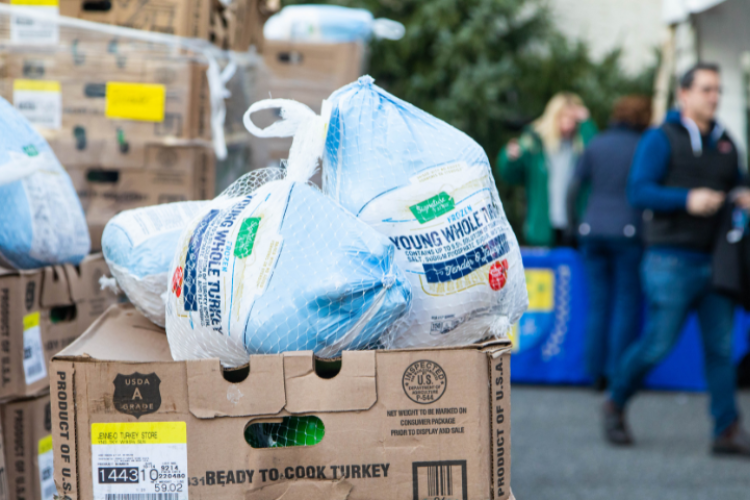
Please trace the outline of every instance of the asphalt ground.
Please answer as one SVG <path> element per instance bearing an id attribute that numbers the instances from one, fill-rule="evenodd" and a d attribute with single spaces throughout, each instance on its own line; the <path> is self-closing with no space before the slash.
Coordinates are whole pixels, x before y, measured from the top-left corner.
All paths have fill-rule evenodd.
<path id="1" fill-rule="evenodd" d="M 514 385 L 512 389 L 512 450 L 511 483 L 514 495 L 519 500 L 692 500 L 750 500 L 750 459 L 714 457 L 709 452 L 711 428 L 707 407 L 708 400 L 705 394 L 685 393 L 643 392 L 635 398 L 629 410 L 630 424 L 636 443 L 633 447 L 619 448 L 607 444 L 602 437 L 600 409 L 604 396 L 586 389 L 538 387 Z M 742 415 L 750 415 L 750 392 L 745 391 L 738 394 Z"/>

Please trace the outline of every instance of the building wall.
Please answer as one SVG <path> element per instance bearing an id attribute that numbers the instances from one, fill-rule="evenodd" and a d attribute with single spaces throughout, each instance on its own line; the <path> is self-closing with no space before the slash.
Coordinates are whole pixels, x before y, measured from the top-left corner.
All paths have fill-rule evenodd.
<path id="1" fill-rule="evenodd" d="M 750 18 L 750 3 L 746 0 L 729 0 L 694 17 L 699 60 L 715 62 L 721 65 L 723 94 L 719 110 L 719 118 L 743 151 L 747 151 L 748 144 L 747 135 L 747 104 L 743 84 L 742 53 L 750 51 L 750 30 L 747 25 Z"/>
<path id="2" fill-rule="evenodd" d="M 623 47 L 623 67 L 632 74 L 637 73 L 655 62 L 655 49 L 659 47 L 665 35 L 665 28 L 662 21 L 662 0 L 548 0 L 557 26 L 569 39 L 582 39 L 588 42 L 593 57 L 598 59 L 615 48 Z"/>

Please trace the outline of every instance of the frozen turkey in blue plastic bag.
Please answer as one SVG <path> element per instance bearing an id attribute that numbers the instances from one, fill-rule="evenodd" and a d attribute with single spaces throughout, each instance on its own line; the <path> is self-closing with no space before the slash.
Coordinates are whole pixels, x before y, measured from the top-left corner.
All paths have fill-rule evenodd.
<path id="1" fill-rule="evenodd" d="M 112 278 L 127 296 L 131 303 L 149 319 L 160 326 L 165 326 L 163 294 L 167 291 L 169 269 L 181 232 L 194 216 L 209 202 L 205 201 L 186 201 L 145 207 L 124 211 L 112 218 L 105 227 L 102 237 L 102 252 L 112 274 Z"/>
<path id="2" fill-rule="evenodd" d="M 149 319 L 160 326 L 165 326 L 165 307 L 163 297 L 167 290 L 170 266 L 182 232 L 189 223 L 211 201 L 185 201 L 138 208 L 121 212 L 109 221 L 105 227 L 102 237 L 102 253 L 112 273 L 112 278 L 103 278 L 103 284 L 110 284 L 112 279 L 126 295 L 133 305 Z M 254 171 L 246 177 L 245 184 L 249 186 L 259 186 L 269 181 L 283 178 L 283 171 L 278 168 L 267 168 Z"/>
<path id="3" fill-rule="evenodd" d="M 388 239 L 348 212 L 307 182 L 315 169 L 315 162 L 304 162 L 305 141 L 298 141 L 291 151 L 285 179 L 266 183 L 249 194 L 233 185 L 192 220 L 181 236 L 172 264 L 166 311 L 166 330 L 174 359 L 220 358 L 225 366 L 238 366 L 247 362 L 248 354 L 311 350 L 321 357 L 333 357 L 348 349 L 362 349 L 376 345 L 383 334 L 408 312 L 411 298 L 410 284 L 394 262 L 394 247 Z M 324 124 L 308 109 L 292 118 L 282 110 L 284 122 L 314 143 L 324 140 Z M 289 112 L 293 116 L 299 107 Z"/>
<path id="4" fill-rule="evenodd" d="M 323 191 L 347 209 L 388 237 L 396 248 L 396 261 L 412 283 L 413 299 L 411 314 L 386 341 L 386 346 L 394 348 L 457 345 L 474 342 L 486 337 L 506 334 L 528 306 L 524 272 L 518 243 L 504 213 L 485 152 L 476 142 L 459 130 L 374 85 L 372 77 L 366 76 L 335 92 L 329 99 L 330 117 L 323 159 Z"/>
<path id="5" fill-rule="evenodd" d="M 0 97 L 0 265 L 21 269 L 29 269 L 63 263 L 78 264 L 90 251 L 90 238 L 83 210 L 71 180 L 45 140 L 35 131 L 27 120 L 8 102 Z"/>

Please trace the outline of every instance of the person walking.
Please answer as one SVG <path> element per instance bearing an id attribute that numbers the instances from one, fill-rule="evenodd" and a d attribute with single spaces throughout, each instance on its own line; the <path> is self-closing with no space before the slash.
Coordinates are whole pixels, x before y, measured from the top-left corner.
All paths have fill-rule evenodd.
<path id="1" fill-rule="evenodd" d="M 641 213 L 629 205 L 626 194 L 627 182 L 633 157 L 641 135 L 651 122 L 651 102 L 648 97 L 632 95 L 621 98 L 614 104 L 610 128 L 594 137 L 579 160 L 568 191 L 567 208 L 572 230 L 577 232 L 588 278 L 589 300 L 586 329 L 586 358 L 587 370 L 597 390 L 604 390 L 625 350 L 637 336 L 639 329 L 639 313 L 641 302 L 641 289 L 638 273 L 642 252 L 641 231 Z M 579 223 L 576 214 L 583 187 L 590 187 L 585 214 Z"/>
<path id="2" fill-rule="evenodd" d="M 589 113 L 579 96 L 568 92 L 562 92 L 555 95 L 548 103 L 542 116 L 525 129 L 519 139 L 513 139 L 500 151 L 497 162 L 499 177 L 506 182 L 525 186 L 527 199 L 527 212 L 524 227 L 525 244 L 535 246 L 553 246 L 567 243 L 565 236 L 569 235 L 566 206 L 566 193 L 578 158 L 586 145 L 596 132 L 596 126 L 589 118 Z"/>
<path id="3" fill-rule="evenodd" d="M 718 65 L 699 63 L 680 78 L 678 97 L 682 109 L 669 112 L 663 125 L 646 133 L 640 142 L 631 169 L 628 190 L 629 200 L 637 208 L 646 210 L 644 237 L 647 248 L 642 264 L 641 272 L 647 303 L 647 316 L 644 334 L 628 348 L 612 380 L 609 396 L 603 407 L 605 437 L 613 444 L 626 445 L 633 442 L 625 417 L 626 405 L 636 393 L 644 377 L 674 347 L 690 310 L 697 310 L 703 343 L 705 371 L 710 399 L 710 412 L 713 419 L 712 451 L 717 454 L 733 454 L 750 456 L 750 438 L 740 425 L 735 395 L 736 385 L 732 356 L 732 336 L 735 305 L 731 299 L 714 291 L 711 286 L 711 253 L 718 234 L 718 212 L 733 189 L 733 201 L 744 208 L 750 207 L 750 193 L 747 189 L 737 190 L 741 184 L 738 150 L 721 125 L 714 120 L 721 91 Z"/>

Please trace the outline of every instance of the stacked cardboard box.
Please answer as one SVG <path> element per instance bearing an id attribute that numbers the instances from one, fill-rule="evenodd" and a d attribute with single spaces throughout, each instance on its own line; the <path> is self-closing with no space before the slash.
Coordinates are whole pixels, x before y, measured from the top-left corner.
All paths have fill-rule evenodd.
<path id="1" fill-rule="evenodd" d="M 94 250 L 99 250 L 102 228 L 110 218 L 122 210 L 165 202 L 212 198 L 214 194 L 215 163 L 211 143 L 209 92 L 205 64 L 173 48 L 107 38 L 96 40 L 91 38 L 51 47 L 7 46 L 0 56 L 0 94 L 19 108 L 43 134 L 72 178 L 86 211 Z"/>
<path id="2" fill-rule="evenodd" d="M 29 271 L 0 270 L 0 402 L 0 420 L 5 444 L 3 458 L 8 467 L 0 467 L 0 495 L 7 490 L 9 500 L 53 500 L 51 425 L 49 403 L 50 359 L 59 351 L 74 342 L 117 298 L 109 292 L 100 290 L 99 277 L 109 276 L 109 271 L 101 255 L 87 256 L 78 266 L 67 265 L 50 267 Z"/>
<path id="3" fill-rule="evenodd" d="M 261 500 L 279 498 L 314 500 L 413 499 L 433 498 L 506 500 L 510 498 L 510 346 L 506 340 L 464 347 L 381 351 L 344 351 L 339 371 L 322 378 L 311 351 L 252 356 L 244 369 L 224 372 L 218 359 L 173 361 L 165 333 L 129 306 L 112 306 L 80 339 L 53 358 L 52 421 L 56 486 L 72 500 L 108 498 L 141 498 L 156 491 L 175 499 L 196 498 Z M 251 439 L 254 425 L 265 422 L 283 422 L 299 416 L 317 417 L 316 439 L 289 447 L 254 449 L 263 443 Z"/>
<path id="4" fill-rule="evenodd" d="M 226 4 L 218 0 L 155 0 L 127 1 L 93 0 L 60 0 L 60 11 L 62 15 L 108 24 L 193 38 L 208 40 L 224 50 L 245 51 L 253 44 L 260 50 L 263 42 L 262 25 L 272 12 L 273 8 L 265 0 L 235 0 Z"/>

